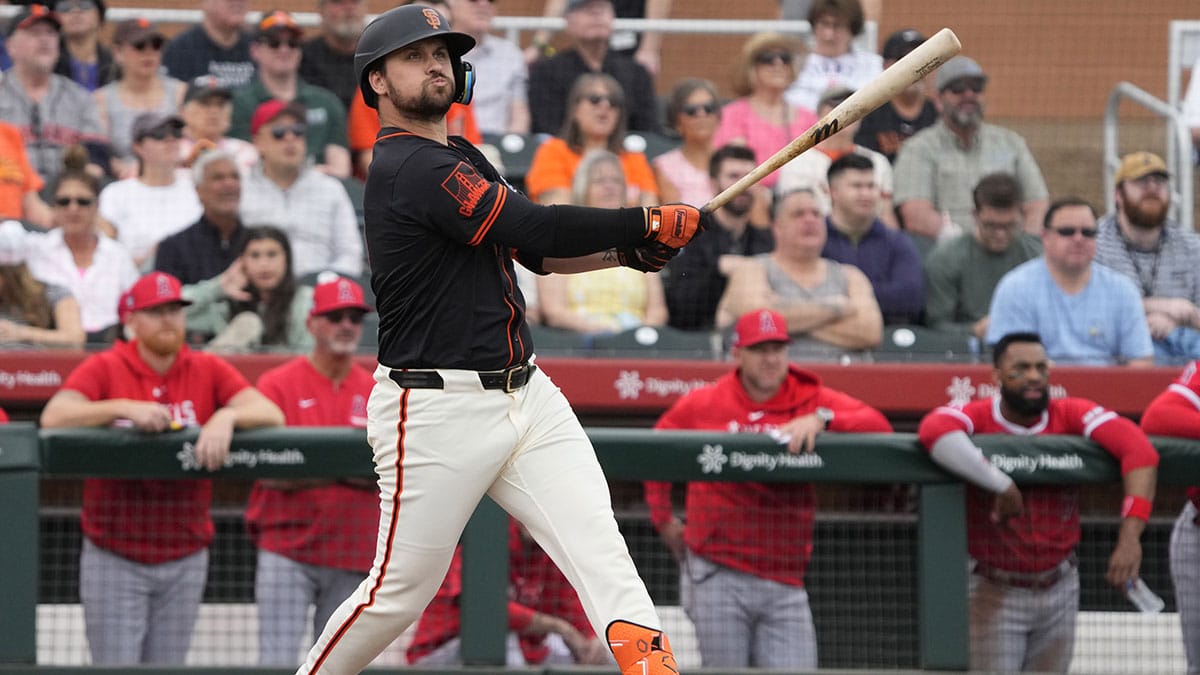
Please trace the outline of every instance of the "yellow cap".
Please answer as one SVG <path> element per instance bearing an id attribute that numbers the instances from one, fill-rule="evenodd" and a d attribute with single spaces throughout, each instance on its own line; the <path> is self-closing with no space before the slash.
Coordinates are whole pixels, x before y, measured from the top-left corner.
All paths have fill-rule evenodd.
<path id="1" fill-rule="evenodd" d="M 1166 164 L 1158 155 L 1145 151 L 1138 151 L 1127 155 L 1123 157 L 1114 178 L 1115 185 L 1127 180 L 1136 180 L 1152 174 L 1160 174 L 1164 176 L 1169 176 Z"/>

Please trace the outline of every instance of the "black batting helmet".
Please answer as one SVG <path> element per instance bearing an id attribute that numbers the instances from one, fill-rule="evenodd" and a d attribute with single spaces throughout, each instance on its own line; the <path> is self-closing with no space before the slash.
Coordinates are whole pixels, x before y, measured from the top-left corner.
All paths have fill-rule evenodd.
<path id="1" fill-rule="evenodd" d="M 365 27 L 358 41 L 354 61 L 355 72 L 365 103 L 372 108 L 377 108 L 378 98 L 368 81 L 367 75 L 373 65 L 392 52 L 411 44 L 430 37 L 441 37 L 445 39 L 450 54 L 455 84 L 455 101 L 465 104 L 470 102 L 474 81 L 474 73 L 470 64 L 462 60 L 462 56 L 476 45 L 475 39 L 468 34 L 452 31 L 447 20 L 433 8 L 419 5 L 406 5 L 389 10 L 379 15 Z"/>

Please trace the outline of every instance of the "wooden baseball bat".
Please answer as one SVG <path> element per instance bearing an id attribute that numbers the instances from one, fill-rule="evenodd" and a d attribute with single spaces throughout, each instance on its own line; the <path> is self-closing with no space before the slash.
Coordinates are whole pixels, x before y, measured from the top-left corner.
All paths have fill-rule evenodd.
<path id="1" fill-rule="evenodd" d="M 855 92 L 801 135 L 763 162 L 741 179 L 721 192 L 703 206 L 701 210 L 712 211 L 719 208 L 797 156 L 886 103 L 907 87 L 935 70 L 960 51 L 962 44 L 950 28 L 943 28 L 923 43 Z"/>

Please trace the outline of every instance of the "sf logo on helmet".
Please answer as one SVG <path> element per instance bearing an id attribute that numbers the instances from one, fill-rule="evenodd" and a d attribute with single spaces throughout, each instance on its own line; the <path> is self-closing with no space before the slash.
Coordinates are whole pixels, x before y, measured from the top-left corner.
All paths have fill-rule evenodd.
<path id="1" fill-rule="evenodd" d="M 435 30 L 441 27 L 441 17 L 436 11 L 430 8 L 426 8 L 422 12 L 428 24 Z"/>

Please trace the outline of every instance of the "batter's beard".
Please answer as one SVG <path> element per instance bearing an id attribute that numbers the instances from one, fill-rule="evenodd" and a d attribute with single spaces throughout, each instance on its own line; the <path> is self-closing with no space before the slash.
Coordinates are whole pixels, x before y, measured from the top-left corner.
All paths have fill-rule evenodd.
<path id="1" fill-rule="evenodd" d="M 443 97 L 439 97 L 438 93 L 423 86 L 419 95 L 406 98 L 389 83 L 387 87 L 387 96 L 394 107 L 405 117 L 424 120 L 435 120 L 445 116 L 453 103 L 454 93 L 453 88 Z"/>
<path id="2" fill-rule="evenodd" d="M 1008 408 L 1023 416 L 1039 416 L 1048 408 L 1049 398 L 1049 387 L 1042 388 L 1040 397 L 1036 399 L 1025 399 L 1023 389 L 1014 390 L 1002 387 L 1000 391 L 1001 397 Z"/>
<path id="3" fill-rule="evenodd" d="M 1169 207 L 1169 203 L 1156 197 L 1145 197 L 1136 203 L 1129 200 L 1123 200 L 1122 209 L 1130 224 L 1139 229 L 1150 230 L 1159 228 L 1164 224 Z"/>

